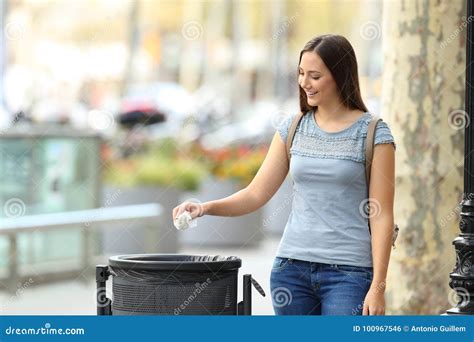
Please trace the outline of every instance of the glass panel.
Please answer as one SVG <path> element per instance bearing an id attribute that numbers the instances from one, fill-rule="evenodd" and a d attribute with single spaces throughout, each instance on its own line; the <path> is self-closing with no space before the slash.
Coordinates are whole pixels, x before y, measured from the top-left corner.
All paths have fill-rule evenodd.
<path id="1" fill-rule="evenodd" d="M 100 139 L 93 137 L 50 137 L 40 135 L 36 138 L 26 136 L 17 138 L 5 137 L 0 138 L 0 209 L 0 217 L 12 217 L 20 215 L 29 215 L 95 208 L 100 204 L 99 194 L 100 160 L 99 149 Z M 19 250 L 18 261 L 21 265 L 75 258 L 79 261 L 82 251 L 82 242 L 81 227 L 60 231 L 39 232 L 18 234 L 18 246 Z M 0 236 L 0 268 L 7 268 L 8 256 L 8 238 Z M 99 238 L 97 233 L 93 236 Z"/>

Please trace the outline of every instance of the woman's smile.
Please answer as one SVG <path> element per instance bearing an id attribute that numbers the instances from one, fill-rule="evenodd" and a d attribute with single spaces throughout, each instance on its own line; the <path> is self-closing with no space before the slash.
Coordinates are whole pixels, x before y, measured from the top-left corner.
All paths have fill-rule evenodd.
<path id="1" fill-rule="evenodd" d="M 306 92 L 307 97 L 310 98 L 314 97 L 315 95 L 319 93 L 320 92 Z"/>

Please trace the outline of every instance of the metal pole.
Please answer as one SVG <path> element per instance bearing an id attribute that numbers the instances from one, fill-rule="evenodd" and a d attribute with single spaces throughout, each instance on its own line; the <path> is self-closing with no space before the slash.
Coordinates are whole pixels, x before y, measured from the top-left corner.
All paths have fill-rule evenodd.
<path id="1" fill-rule="evenodd" d="M 465 104 L 466 117 L 465 138 L 464 167 L 464 186 L 463 199 L 461 203 L 460 224 L 460 234 L 453 242 L 456 253 L 456 264 L 454 269 L 450 274 L 450 279 L 449 286 L 457 293 L 459 300 L 456 306 L 446 311 L 448 315 L 459 315 L 457 314 L 469 315 L 474 314 L 474 203 L 474 178 L 472 175 L 474 171 L 474 160 L 472 155 L 473 147 L 473 142 L 472 119 L 474 111 L 474 104 L 472 96 L 473 92 L 474 70 L 471 65 L 473 61 L 474 53 L 473 33 L 474 27 L 472 21 L 474 18 L 473 5 L 471 0 L 467 0 L 467 28 L 466 51 Z"/>
<path id="2" fill-rule="evenodd" d="M 252 311 L 252 300 L 251 275 L 246 273 L 243 277 L 243 310 L 242 315 L 251 315 Z"/>
<path id="3" fill-rule="evenodd" d="M 97 314 L 99 316 L 111 315 L 111 300 L 107 296 L 106 287 L 106 283 L 110 274 L 109 269 L 107 265 L 96 265 L 96 282 L 97 290 L 96 294 Z"/>

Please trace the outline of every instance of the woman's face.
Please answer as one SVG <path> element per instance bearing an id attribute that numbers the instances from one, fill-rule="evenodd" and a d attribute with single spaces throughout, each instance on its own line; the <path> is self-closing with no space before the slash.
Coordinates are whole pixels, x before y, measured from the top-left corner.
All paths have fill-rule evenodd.
<path id="1" fill-rule="evenodd" d="M 338 100 L 339 94 L 336 84 L 329 70 L 319 56 L 319 55 L 314 52 L 306 52 L 303 53 L 299 67 L 299 71 L 298 82 L 301 87 L 306 93 L 308 105 L 313 106 L 321 106 L 327 103 Z"/>

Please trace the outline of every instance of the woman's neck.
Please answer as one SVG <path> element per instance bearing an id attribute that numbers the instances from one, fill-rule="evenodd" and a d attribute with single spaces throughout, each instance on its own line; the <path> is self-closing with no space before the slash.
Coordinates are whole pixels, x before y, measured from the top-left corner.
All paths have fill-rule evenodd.
<path id="1" fill-rule="evenodd" d="M 344 121 L 347 117 L 348 113 L 352 111 L 352 110 L 344 106 L 340 101 L 331 105 L 323 106 L 318 106 L 315 111 L 316 111 L 319 119 L 322 123 L 339 122 Z"/>

